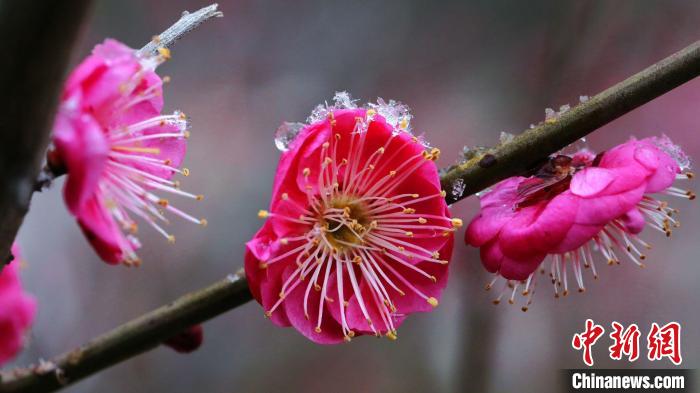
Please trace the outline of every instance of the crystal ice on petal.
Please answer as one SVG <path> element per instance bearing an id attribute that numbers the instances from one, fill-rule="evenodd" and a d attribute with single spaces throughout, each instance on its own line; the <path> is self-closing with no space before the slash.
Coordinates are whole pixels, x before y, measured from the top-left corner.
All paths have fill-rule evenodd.
<path id="1" fill-rule="evenodd" d="M 368 104 L 369 107 L 377 111 L 378 114 L 385 118 L 386 122 L 395 128 L 401 131 L 411 132 L 410 123 L 413 116 L 411 115 L 409 106 L 392 99 L 387 102 L 382 98 L 378 98 L 376 104 L 372 103 Z"/>
<path id="2" fill-rule="evenodd" d="M 677 162 L 679 166 L 682 171 L 690 169 L 691 165 L 690 159 L 682 150 L 678 145 L 674 144 L 668 136 L 664 135 L 660 137 L 652 139 L 653 143 L 660 149 L 670 156 Z"/>
<path id="3" fill-rule="evenodd" d="M 353 99 L 350 94 L 346 91 L 339 91 L 335 93 L 333 98 L 334 104 L 334 109 L 353 109 L 357 108 L 356 102 L 359 100 Z"/>
<path id="4" fill-rule="evenodd" d="M 296 138 L 301 130 L 306 124 L 295 122 L 284 122 L 276 131 L 274 141 L 275 141 L 275 145 L 280 151 L 284 152 L 288 151 L 290 146 Z"/>

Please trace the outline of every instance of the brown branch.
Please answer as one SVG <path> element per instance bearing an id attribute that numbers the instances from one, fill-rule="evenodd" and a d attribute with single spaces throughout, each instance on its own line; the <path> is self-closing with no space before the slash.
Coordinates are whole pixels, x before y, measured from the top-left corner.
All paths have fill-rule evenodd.
<path id="1" fill-rule="evenodd" d="M 0 52 L 2 56 L 0 63 L 0 169 L 0 251 L 0 268 L 11 259 L 10 247 L 27 211 L 36 179 L 48 141 L 48 135 L 62 82 L 73 44 L 92 0 L 69 0 L 63 1 L 23 0 L 23 1 L 0 1 Z"/>
<path id="2" fill-rule="evenodd" d="M 81 347 L 60 356 L 51 362 L 43 362 L 38 365 L 23 369 L 17 369 L 3 375 L 0 392 L 47 392 L 54 391 L 87 376 L 158 346 L 162 341 L 195 324 L 212 318 L 252 299 L 242 272 L 238 272 L 208 287 L 184 296 L 174 302 L 157 309 L 94 339 Z"/>
<path id="3" fill-rule="evenodd" d="M 665 93 L 700 74 L 700 42 L 696 43 L 603 92 L 564 114 L 554 124 L 543 124 L 518 136 L 511 142 L 504 144 L 461 165 L 448 169 L 442 176 L 443 187 L 448 191 L 447 200 L 452 203 L 495 183 L 503 178 L 527 171 L 530 167 L 563 147 L 629 111 Z M 57 390 L 89 375 L 155 347 L 165 340 L 187 327 L 207 320 L 247 302 L 251 298 L 243 272 L 239 273 L 204 289 L 185 296 L 174 302 L 125 324 L 77 349 L 60 356 L 51 363 L 44 363 L 37 366 L 5 373 L 0 392 L 48 392 Z M 466 186 L 464 193 L 453 198 L 449 191 L 460 178 Z"/>
<path id="4" fill-rule="evenodd" d="M 443 188 L 448 191 L 446 200 L 451 204 L 488 187 L 506 178 L 525 172 L 549 156 L 606 124 L 700 75 L 700 40 L 617 84 L 580 104 L 563 114 L 554 122 L 543 123 L 518 135 L 510 142 L 499 146 L 445 172 L 441 181 Z M 461 195 L 451 193 L 452 187 L 460 179 L 466 187 Z"/>
<path id="5" fill-rule="evenodd" d="M 218 4 L 215 3 L 190 14 L 188 11 L 183 12 L 181 18 L 170 27 L 151 41 L 137 52 L 143 55 L 149 54 L 156 55 L 159 48 L 169 48 L 184 35 L 190 32 L 209 19 L 215 17 L 223 17 L 223 13 L 218 10 Z"/>

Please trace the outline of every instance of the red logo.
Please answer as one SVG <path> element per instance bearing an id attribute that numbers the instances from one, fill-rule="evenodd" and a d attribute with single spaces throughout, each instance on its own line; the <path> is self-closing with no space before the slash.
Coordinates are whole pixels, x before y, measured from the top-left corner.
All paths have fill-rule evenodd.
<path id="1" fill-rule="evenodd" d="M 586 319 L 586 331 L 573 335 L 572 344 L 573 348 L 579 350 L 583 349 L 583 359 L 585 364 L 592 367 L 594 363 L 592 355 L 592 347 L 603 334 L 605 330 L 602 326 L 596 324 L 590 319 Z"/>
<path id="2" fill-rule="evenodd" d="M 660 360 L 666 356 L 676 365 L 681 365 L 682 359 L 680 345 L 680 339 L 681 327 L 679 323 L 675 322 L 671 322 L 661 327 L 656 323 L 652 323 L 651 329 L 647 337 L 648 345 L 648 356 L 649 360 Z"/>
<path id="3" fill-rule="evenodd" d="M 676 365 L 680 365 L 682 361 L 681 348 L 681 325 L 676 322 L 671 322 L 661 326 L 655 322 L 651 325 L 647 338 L 647 356 L 650 361 L 655 361 L 667 358 Z M 610 358 L 614 360 L 622 360 L 625 356 L 630 363 L 636 361 L 640 355 L 640 339 L 641 333 L 637 324 L 631 324 L 626 328 L 618 322 L 611 322 L 612 331 L 609 335 L 613 343 L 608 347 Z M 573 335 L 572 346 L 575 350 L 583 350 L 583 362 L 589 367 L 594 365 L 593 352 L 593 347 L 600 338 L 604 335 L 605 329 L 588 318 L 585 324 L 585 331 Z"/>

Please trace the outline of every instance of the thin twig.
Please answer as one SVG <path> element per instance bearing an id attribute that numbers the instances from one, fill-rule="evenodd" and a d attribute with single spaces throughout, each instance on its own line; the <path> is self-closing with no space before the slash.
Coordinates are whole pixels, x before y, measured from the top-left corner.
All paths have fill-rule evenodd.
<path id="1" fill-rule="evenodd" d="M 169 48 L 184 35 L 193 30 L 201 24 L 211 18 L 216 17 L 223 17 L 223 13 L 218 10 L 218 4 L 215 3 L 192 13 L 184 11 L 180 19 L 170 27 L 151 41 L 137 52 L 141 55 L 151 54 L 156 55 L 159 48 Z"/>
<path id="2" fill-rule="evenodd" d="M 3 383 L 0 387 L 0 392 L 48 392 L 57 390 L 82 378 L 158 346 L 164 340 L 200 321 L 208 320 L 251 299 L 242 270 L 206 288 L 189 294 L 167 305 L 157 309 L 94 339 L 81 347 L 60 356 L 51 362 L 43 362 L 38 365 L 14 370 L 3 376 Z"/>
<path id="3" fill-rule="evenodd" d="M 27 211 L 44 152 L 48 143 L 49 130 L 70 53 L 83 21 L 87 15 L 91 0 L 48 1 L 43 0 L 28 0 L 24 1 L 0 1 L 0 52 L 2 56 L 0 63 L 0 141 L 0 232 L 0 270 L 10 258 L 10 247 Z"/>
<path id="4" fill-rule="evenodd" d="M 547 157 L 604 125 L 661 95 L 700 75 L 700 40 L 600 93 L 563 114 L 552 122 L 545 122 L 516 136 L 511 142 L 499 146 L 445 172 L 442 177 L 442 186 L 447 192 L 447 201 L 451 204 L 488 187 L 503 179 L 525 172 Z M 460 180 L 465 187 L 462 193 L 452 193 L 453 185 Z"/>
<path id="5" fill-rule="evenodd" d="M 501 179 L 521 173 L 537 162 L 606 123 L 700 75 L 700 41 L 690 46 L 601 93 L 563 115 L 553 124 L 543 124 L 490 151 L 491 157 L 481 156 L 446 171 L 441 179 L 444 188 L 448 191 L 447 202 L 457 201 L 495 183 Z M 80 379 L 155 347 L 165 340 L 189 326 L 203 322 L 251 300 L 251 296 L 243 272 L 239 273 L 206 288 L 184 296 L 172 303 L 125 324 L 77 349 L 60 356 L 52 362 L 5 373 L 0 392 L 49 392 L 57 390 Z M 467 185 L 462 195 L 452 196 L 449 191 L 459 178 Z"/>

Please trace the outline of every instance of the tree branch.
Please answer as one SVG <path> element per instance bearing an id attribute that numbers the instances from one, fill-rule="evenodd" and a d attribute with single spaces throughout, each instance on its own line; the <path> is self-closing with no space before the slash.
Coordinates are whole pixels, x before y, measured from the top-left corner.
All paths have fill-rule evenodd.
<path id="1" fill-rule="evenodd" d="M 489 151 L 446 171 L 441 178 L 443 187 L 448 190 L 447 199 L 450 203 L 464 198 L 507 177 L 522 173 L 538 162 L 610 121 L 692 79 L 700 74 L 700 41 L 692 45 L 601 93 L 563 115 L 555 122 L 542 124 Z M 184 296 L 172 303 L 125 324 L 77 349 L 60 356 L 53 362 L 5 373 L 0 392 L 47 392 L 54 391 L 105 368 L 156 347 L 164 340 L 195 324 L 203 322 L 247 302 L 251 297 L 243 273 L 239 272 L 211 286 Z M 459 179 L 466 185 L 464 192 L 455 197 L 449 191 Z"/>
<path id="2" fill-rule="evenodd" d="M 215 3 L 192 13 L 184 11 L 180 19 L 174 24 L 138 51 L 140 55 L 152 54 L 156 55 L 159 48 L 169 48 L 178 40 L 183 36 L 193 30 L 204 22 L 213 17 L 223 17 L 223 13 L 218 10 L 218 4 Z"/>
<path id="3" fill-rule="evenodd" d="M 553 122 L 545 122 L 516 136 L 511 142 L 503 144 L 446 171 L 441 178 L 442 187 L 447 191 L 447 200 L 449 204 L 453 203 L 488 187 L 506 178 L 525 172 L 547 157 L 599 128 L 636 108 L 700 75 L 700 40 L 691 45 L 615 85 L 573 108 L 560 116 Z M 451 193 L 453 185 L 460 180 L 465 187 L 462 193 Z"/>
<path id="4" fill-rule="evenodd" d="M 3 375 L 0 392 L 47 392 L 54 391 L 89 375 L 158 346 L 162 341 L 201 321 L 210 319 L 251 299 L 244 273 L 240 271 L 208 287 L 184 296 L 174 302 L 157 309 L 94 339 L 81 347 L 60 356 L 50 363 L 46 362 L 23 369 L 17 369 Z"/>
<path id="5" fill-rule="evenodd" d="M 48 141 L 49 131 L 64 74 L 73 44 L 92 0 L 47 1 L 43 0 L 27 0 L 23 1 L 0 1 L 0 51 L 3 55 L 0 64 L 0 169 L 0 251 L 0 269 L 11 260 L 10 247 L 27 211 L 36 179 Z"/>

